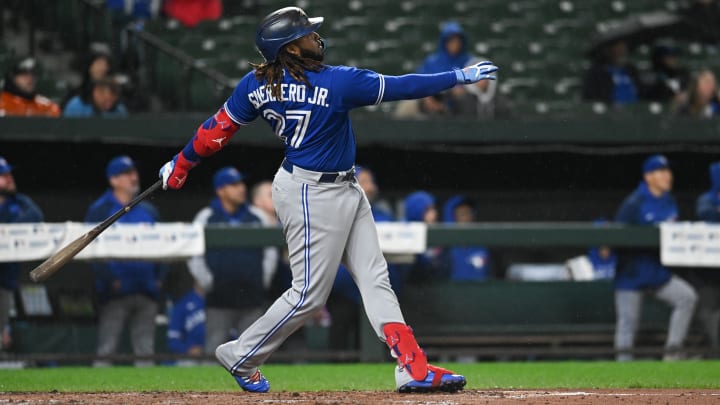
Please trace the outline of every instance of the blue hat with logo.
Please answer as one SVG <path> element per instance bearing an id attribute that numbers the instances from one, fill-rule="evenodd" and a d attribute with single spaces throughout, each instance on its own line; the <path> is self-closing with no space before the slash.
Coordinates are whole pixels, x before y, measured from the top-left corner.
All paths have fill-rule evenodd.
<path id="1" fill-rule="evenodd" d="M 643 174 L 651 172 L 662 169 L 666 169 L 670 167 L 668 159 L 663 155 L 658 154 L 649 157 L 644 161 L 643 166 Z"/>
<path id="2" fill-rule="evenodd" d="M 110 160 L 106 168 L 106 175 L 108 179 L 112 177 L 131 170 L 136 169 L 135 163 L 130 157 L 126 155 L 121 155 L 123 156 L 118 156 Z"/>
<path id="3" fill-rule="evenodd" d="M 6 160 L 6 159 L 1 156 L 0 157 L 0 175 L 4 174 L 9 173 L 11 172 L 13 168 Z"/>
<path id="4" fill-rule="evenodd" d="M 227 185 L 242 182 L 244 181 L 244 176 L 235 167 L 228 166 L 218 170 L 213 177 L 213 184 L 215 189 L 218 189 Z"/>

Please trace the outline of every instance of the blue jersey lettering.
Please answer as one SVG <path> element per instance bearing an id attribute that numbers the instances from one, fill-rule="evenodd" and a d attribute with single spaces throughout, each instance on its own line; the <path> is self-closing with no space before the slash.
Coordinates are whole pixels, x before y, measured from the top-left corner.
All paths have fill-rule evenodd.
<path id="1" fill-rule="evenodd" d="M 350 109 L 381 102 L 384 94 L 384 77 L 372 71 L 342 66 L 326 66 L 319 72 L 305 72 L 311 87 L 295 80 L 287 73 L 283 79 L 279 100 L 272 96 L 265 82 L 258 81 L 252 71 L 242 79 L 224 106 L 228 114 L 237 124 L 248 124 L 259 116 L 268 123 L 285 146 L 286 158 L 293 164 L 309 170 L 325 172 L 343 171 L 351 168 L 355 161 L 355 139 L 348 113 Z"/>

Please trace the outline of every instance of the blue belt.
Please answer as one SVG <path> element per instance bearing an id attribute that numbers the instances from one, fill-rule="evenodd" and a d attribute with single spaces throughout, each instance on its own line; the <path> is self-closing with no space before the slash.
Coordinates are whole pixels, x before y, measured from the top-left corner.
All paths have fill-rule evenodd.
<path id="1" fill-rule="evenodd" d="M 318 182 L 325 183 L 334 183 L 338 181 L 350 181 L 354 179 L 354 170 L 351 170 L 347 172 L 335 172 L 323 173 L 318 180 Z M 289 172 L 289 173 L 293 173 L 293 164 L 286 160 L 285 158 L 282 162 L 282 168 Z"/>

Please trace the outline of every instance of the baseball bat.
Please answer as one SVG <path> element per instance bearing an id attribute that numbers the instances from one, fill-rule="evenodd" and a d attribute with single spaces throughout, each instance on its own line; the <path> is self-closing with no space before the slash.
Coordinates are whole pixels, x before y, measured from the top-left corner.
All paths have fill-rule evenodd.
<path id="1" fill-rule="evenodd" d="M 45 280 L 55 273 L 100 235 L 105 230 L 139 203 L 150 195 L 155 191 L 162 186 L 162 180 L 159 180 L 134 198 L 124 207 L 119 210 L 89 231 L 76 239 L 52 255 L 45 261 L 37 267 L 31 271 L 30 276 L 31 280 L 37 283 Z"/>

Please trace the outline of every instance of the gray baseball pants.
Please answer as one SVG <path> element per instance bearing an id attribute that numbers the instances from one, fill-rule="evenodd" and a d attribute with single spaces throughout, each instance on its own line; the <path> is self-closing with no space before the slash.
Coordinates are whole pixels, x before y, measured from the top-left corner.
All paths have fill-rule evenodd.
<path id="1" fill-rule="evenodd" d="M 329 295 L 341 260 L 346 265 L 359 289 L 367 315 L 379 339 L 384 342 L 383 325 L 393 322 L 405 323 L 397 299 L 390 285 L 386 261 L 382 254 L 369 202 L 355 180 L 349 181 L 338 180 L 334 183 L 322 183 L 318 181 L 322 173 L 308 171 L 295 167 L 292 174 L 281 168 L 277 173 L 273 182 L 273 201 L 288 245 L 290 266 L 293 276 L 292 286 L 275 301 L 265 313 L 236 340 L 219 346 L 216 351 L 217 358 L 231 373 L 243 376 L 252 375 L 281 344 L 325 303 Z"/>
<path id="2" fill-rule="evenodd" d="M 681 348 L 685 340 L 698 298 L 697 294 L 691 285 L 681 278 L 673 275 L 670 280 L 654 293 L 655 297 L 671 306 L 672 308 L 665 347 L 669 349 Z M 621 352 L 633 348 L 636 333 L 640 323 L 640 317 L 642 310 L 642 304 L 645 292 L 632 290 L 615 290 L 616 318 L 615 348 L 618 352 L 617 361 L 633 360 L 632 354 Z"/>
<path id="3" fill-rule="evenodd" d="M 132 348 L 135 355 L 154 355 L 155 331 L 155 318 L 158 310 L 156 302 L 149 297 L 139 294 L 135 294 L 111 300 L 100 307 L 99 317 L 97 356 L 105 356 L 115 354 L 126 320 L 129 324 Z M 154 363 L 146 361 L 136 361 L 135 366 L 148 366 Z M 99 361 L 94 363 L 95 366 L 108 366 L 106 362 Z"/>

